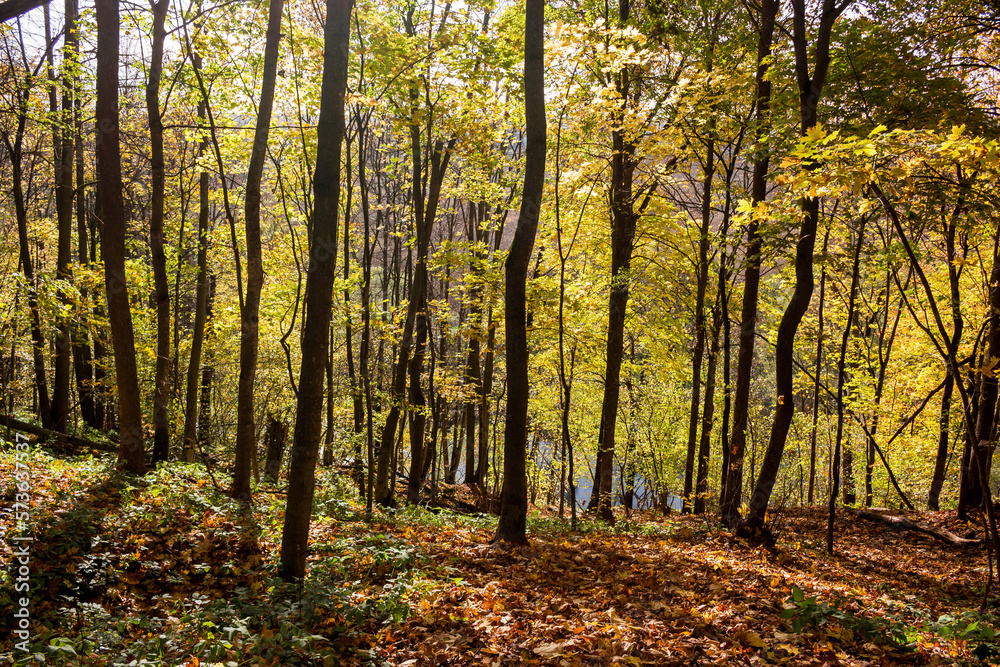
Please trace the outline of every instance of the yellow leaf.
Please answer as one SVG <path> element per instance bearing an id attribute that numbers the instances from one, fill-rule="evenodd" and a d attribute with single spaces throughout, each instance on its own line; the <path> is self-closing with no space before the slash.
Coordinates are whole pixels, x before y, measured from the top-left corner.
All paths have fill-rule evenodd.
<path id="1" fill-rule="evenodd" d="M 813 127 L 809 128 L 806 133 L 806 139 L 809 141 L 818 141 L 822 139 L 827 135 L 821 123 L 816 123 Z"/>

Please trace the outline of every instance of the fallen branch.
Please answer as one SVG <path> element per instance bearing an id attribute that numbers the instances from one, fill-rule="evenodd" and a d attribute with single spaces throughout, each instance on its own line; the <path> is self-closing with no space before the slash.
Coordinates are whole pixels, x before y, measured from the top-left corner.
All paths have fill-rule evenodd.
<path id="1" fill-rule="evenodd" d="M 906 530 L 927 535 L 952 546 L 965 547 L 981 545 L 982 539 L 967 539 L 945 529 L 915 522 L 900 516 L 890 515 L 875 511 L 849 508 L 842 508 L 847 512 L 860 518 L 882 524 L 894 530 Z"/>
<path id="2" fill-rule="evenodd" d="M 119 448 L 110 444 L 97 442 L 84 438 L 58 432 L 19 420 L 8 415 L 0 415 L 0 426 L 5 426 L 12 429 L 35 435 L 44 440 L 52 439 L 65 442 L 75 447 L 83 447 L 106 452 L 117 453 Z"/>

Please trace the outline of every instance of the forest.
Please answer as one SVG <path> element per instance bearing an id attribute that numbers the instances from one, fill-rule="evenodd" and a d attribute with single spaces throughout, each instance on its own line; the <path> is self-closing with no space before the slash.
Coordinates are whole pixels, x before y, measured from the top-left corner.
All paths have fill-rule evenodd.
<path id="1" fill-rule="evenodd" d="M 1000 662 L 1000 547 L 992 465 L 1000 417 L 1000 1 L 968 0 L 295 0 L 0 0 L 0 483 L 3 554 L 0 661 L 75 665 L 602 664 L 972 664 Z"/>

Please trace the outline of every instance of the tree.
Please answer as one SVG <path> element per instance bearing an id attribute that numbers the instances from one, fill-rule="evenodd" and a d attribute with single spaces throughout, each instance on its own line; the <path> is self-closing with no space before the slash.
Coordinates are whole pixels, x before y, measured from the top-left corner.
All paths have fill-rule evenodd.
<path id="1" fill-rule="evenodd" d="M 525 460 L 527 445 L 527 419 L 529 391 L 526 310 L 526 282 L 540 214 L 545 175 L 546 135 L 544 76 L 544 0 L 526 0 L 525 10 L 524 85 L 526 132 L 525 173 L 519 217 L 505 267 L 505 307 L 507 382 L 507 409 L 504 430 L 504 474 L 500 500 L 500 515 L 494 541 L 512 544 L 526 543 L 527 487 Z"/>
<path id="2" fill-rule="evenodd" d="M 168 405 L 169 401 L 170 339 L 170 306 L 164 246 L 164 217 L 165 175 L 163 145 L 163 126 L 160 108 L 159 95 L 165 35 L 165 20 L 170 0 L 154 0 L 151 4 L 153 14 L 152 49 L 150 66 L 146 90 L 146 105 L 150 136 L 151 160 L 151 193 L 150 232 L 151 261 L 154 277 L 154 301 L 156 305 L 156 361 L 154 387 L 153 427 L 154 431 L 153 454 L 153 464 L 165 461 L 169 454 Z"/>
<path id="3" fill-rule="evenodd" d="M 767 507 L 777 476 L 794 410 L 793 392 L 794 364 L 793 346 L 796 332 L 811 299 L 814 284 L 813 275 L 813 254 L 819 215 L 819 198 L 807 195 L 801 199 L 802 222 L 796 247 L 795 262 L 795 289 L 780 322 L 776 341 L 775 360 L 777 401 L 770 436 L 743 528 L 752 533 L 758 533 L 763 529 Z M 811 74 L 809 67 L 809 46 L 806 30 L 806 10 L 804 0 L 792 0 L 794 14 L 793 23 L 793 42 L 795 54 L 795 74 L 800 97 L 800 132 L 804 137 L 818 124 L 817 110 L 830 62 L 830 41 L 833 25 L 852 0 L 823 0 L 814 54 L 815 64 Z"/>
<path id="4" fill-rule="evenodd" d="M 256 444 L 254 424 L 254 386 L 257 370 L 260 301 L 264 278 L 261 247 L 261 183 L 269 133 L 274 96 L 283 8 L 284 0 L 270 0 L 260 99 L 252 149 L 246 184 L 245 221 L 247 245 L 247 286 L 241 314 L 240 361 L 240 372 L 238 385 L 235 466 L 232 485 L 230 492 L 233 497 L 245 501 L 250 501 L 250 474 Z M 339 207 L 339 200 L 333 204 Z"/>
<path id="5" fill-rule="evenodd" d="M 353 0 L 327 0 L 324 39 L 323 75 L 315 173 L 313 181 L 314 197 L 313 227 L 305 292 L 305 317 L 301 340 L 302 356 L 293 440 L 290 456 L 289 487 L 282 537 L 280 571 L 287 581 L 305 577 L 308 537 L 315 480 L 315 470 L 322 430 L 323 390 L 325 362 L 328 352 L 333 287 L 336 270 L 340 195 L 341 147 L 345 132 L 345 99 L 347 84 L 350 23 Z"/>
<path id="6" fill-rule="evenodd" d="M 756 324 L 759 294 L 762 242 L 759 230 L 761 220 L 755 214 L 747 226 L 747 239 L 736 379 L 732 410 L 733 419 L 727 466 L 723 470 L 723 496 L 720 503 L 720 512 L 723 522 L 732 528 L 740 522 L 740 506 L 742 501 L 743 471 L 749 416 L 749 401 L 756 332 Z M 755 140 L 751 189 L 751 205 L 755 207 L 766 200 L 770 154 L 766 144 L 771 125 L 771 52 L 780 0 L 761 0 L 757 25 L 758 29 L 757 66 L 755 78 Z"/>
<path id="7" fill-rule="evenodd" d="M 125 268 L 125 241 L 126 233 L 123 200 L 118 98 L 119 40 L 119 13 L 117 0 L 96 0 L 97 46 L 97 94 L 96 107 L 98 187 L 103 224 L 102 247 L 105 265 L 104 280 L 108 304 L 108 315 L 113 344 L 119 408 L 119 464 L 132 473 L 144 473 L 146 468 L 143 441 L 142 421 L 132 318 Z"/>

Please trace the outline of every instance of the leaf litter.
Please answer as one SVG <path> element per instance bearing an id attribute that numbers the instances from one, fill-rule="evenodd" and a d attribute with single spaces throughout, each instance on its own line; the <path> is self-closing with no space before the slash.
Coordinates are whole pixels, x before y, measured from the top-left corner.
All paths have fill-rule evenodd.
<path id="1" fill-rule="evenodd" d="M 979 551 L 949 549 L 921 535 L 889 530 L 848 515 L 838 516 L 835 556 L 824 553 L 825 511 L 817 508 L 782 509 L 776 548 L 757 548 L 718 528 L 715 516 L 656 516 L 635 512 L 612 528 L 584 519 L 575 533 L 547 507 L 531 513 L 528 546 L 512 548 L 490 544 L 495 518 L 470 512 L 465 487 L 442 487 L 446 506 L 378 512 L 369 526 L 357 501 L 344 500 L 343 482 L 331 473 L 320 481 L 311 536 L 310 576 L 299 585 L 286 585 L 276 577 L 284 497 L 275 489 L 259 488 L 254 510 L 245 510 L 207 484 L 200 468 L 173 464 L 140 480 L 115 473 L 107 460 L 59 460 L 36 450 L 32 459 L 32 651 L 51 664 L 94 665 L 361 665 L 893 665 L 977 664 L 994 658 L 993 614 L 976 615 L 985 579 L 985 559 Z M 971 530 L 950 512 L 920 513 L 920 519 L 965 534 Z M 13 500 L 13 456 L 0 454 L 0 496 Z M 12 627 L 14 592 L 7 580 L 0 596 L 0 624 Z M 0 661 L 9 664 L 18 656 L 10 639 L 0 645 Z M 0 511 L 0 525 L 7 534 L 16 529 L 9 513 Z M 10 563 L 9 540 L 1 558 Z"/>

